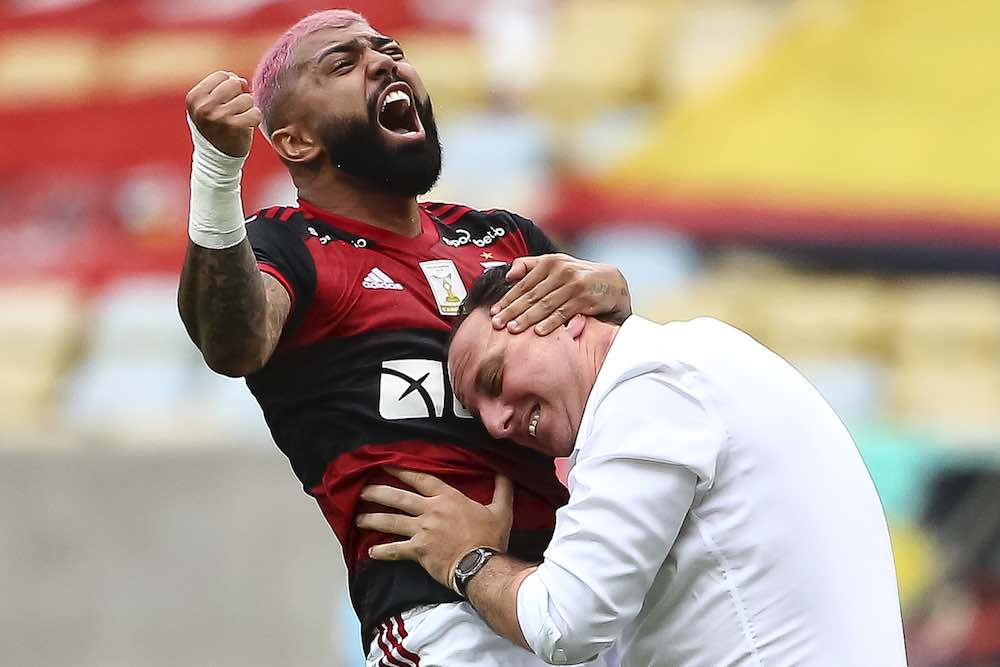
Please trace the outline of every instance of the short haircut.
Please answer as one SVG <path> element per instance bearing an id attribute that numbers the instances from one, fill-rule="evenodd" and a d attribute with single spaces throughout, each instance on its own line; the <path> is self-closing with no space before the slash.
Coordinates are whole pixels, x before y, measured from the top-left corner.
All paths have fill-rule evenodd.
<path id="1" fill-rule="evenodd" d="M 359 22 L 367 23 L 367 19 L 359 13 L 345 9 L 333 9 L 313 13 L 303 18 L 285 32 L 266 52 L 257 66 L 252 79 L 252 94 L 255 106 L 261 111 L 263 118 L 261 129 L 268 138 L 276 123 L 284 121 L 279 113 L 284 97 L 288 90 L 287 75 L 291 66 L 291 56 L 302 39 L 320 30 L 331 28 L 344 28 Z"/>
<path id="2" fill-rule="evenodd" d="M 454 320 L 448 342 L 449 348 L 453 338 L 461 325 L 471 313 L 480 308 L 488 309 L 501 300 L 513 287 L 515 283 L 511 283 L 506 280 L 506 276 L 511 268 L 511 264 L 504 264 L 488 269 L 475 280 L 466 297 L 460 306 L 458 314 Z"/>

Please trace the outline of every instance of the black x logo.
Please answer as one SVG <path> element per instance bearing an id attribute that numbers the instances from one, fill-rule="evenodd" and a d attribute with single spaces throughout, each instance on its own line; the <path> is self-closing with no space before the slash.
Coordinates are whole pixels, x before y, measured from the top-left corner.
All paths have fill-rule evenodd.
<path id="1" fill-rule="evenodd" d="M 391 375 L 403 379 L 408 385 L 405 391 L 399 396 L 397 400 L 401 400 L 414 391 L 417 391 L 423 400 L 427 409 L 427 416 L 430 417 L 436 414 L 434 403 L 427 389 L 423 386 L 423 382 L 430 376 L 429 372 L 422 375 L 419 379 L 415 379 L 396 369 L 382 367 L 382 373 Z"/>

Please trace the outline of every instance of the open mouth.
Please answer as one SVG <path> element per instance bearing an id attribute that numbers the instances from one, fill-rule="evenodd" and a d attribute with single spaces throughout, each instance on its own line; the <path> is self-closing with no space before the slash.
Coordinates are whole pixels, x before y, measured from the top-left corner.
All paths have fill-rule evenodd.
<path id="1" fill-rule="evenodd" d="M 537 437 L 537 429 L 540 416 L 540 406 L 536 405 L 531 411 L 528 426 L 528 433 L 531 438 Z"/>
<path id="2" fill-rule="evenodd" d="M 405 82 L 396 82 L 387 87 L 376 101 L 378 112 L 376 116 L 378 124 L 390 134 L 410 139 L 422 137 L 424 133 L 416 108 L 412 90 Z"/>

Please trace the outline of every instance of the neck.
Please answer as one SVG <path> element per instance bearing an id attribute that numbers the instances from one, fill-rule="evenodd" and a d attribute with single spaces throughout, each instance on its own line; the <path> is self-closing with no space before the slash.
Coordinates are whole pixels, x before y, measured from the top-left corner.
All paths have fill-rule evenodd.
<path id="1" fill-rule="evenodd" d="M 587 337 L 585 348 L 585 366 L 591 386 L 595 383 L 612 344 L 620 328 L 619 325 L 603 322 L 596 319 L 590 322 L 583 335 Z"/>
<path id="2" fill-rule="evenodd" d="M 416 198 L 388 193 L 356 178 L 342 174 L 334 174 L 325 170 L 313 178 L 295 178 L 298 196 L 331 213 L 350 218 L 411 238 L 421 235 L 422 227 Z"/>

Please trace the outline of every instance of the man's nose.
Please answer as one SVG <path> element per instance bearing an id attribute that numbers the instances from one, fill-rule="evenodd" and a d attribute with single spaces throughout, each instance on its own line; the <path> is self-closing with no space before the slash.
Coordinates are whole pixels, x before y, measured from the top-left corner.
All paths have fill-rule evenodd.
<path id="1" fill-rule="evenodd" d="M 382 79 L 388 77 L 397 78 L 398 68 L 396 61 L 389 55 L 373 49 L 369 49 L 367 54 L 368 62 L 368 73 L 371 78 L 378 79 Z"/>
<path id="2" fill-rule="evenodd" d="M 514 412 L 512 407 L 504 404 L 498 400 L 490 401 L 490 402 L 481 409 L 480 415 L 487 430 L 491 436 L 498 439 L 511 437 L 513 428 L 513 418 Z"/>

